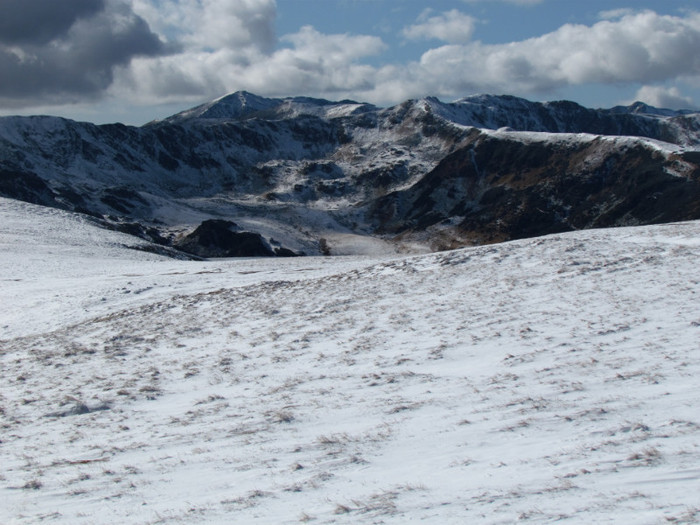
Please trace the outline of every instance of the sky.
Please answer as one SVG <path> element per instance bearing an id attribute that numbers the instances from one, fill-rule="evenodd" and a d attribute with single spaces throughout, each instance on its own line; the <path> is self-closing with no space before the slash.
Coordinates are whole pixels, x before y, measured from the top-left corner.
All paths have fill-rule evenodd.
<path id="1" fill-rule="evenodd" d="M 658 107 L 700 109 L 700 0 L 134 0 L 0 0 L 0 115 L 50 114 L 99 123 L 113 122 L 140 125 L 241 89 L 271 97 L 310 96 L 334 100 L 351 99 L 388 107 L 409 98 L 433 96 L 447 102 L 477 93 L 510 94 L 536 101 L 570 99 L 588 107 L 610 107 L 639 100 Z"/>

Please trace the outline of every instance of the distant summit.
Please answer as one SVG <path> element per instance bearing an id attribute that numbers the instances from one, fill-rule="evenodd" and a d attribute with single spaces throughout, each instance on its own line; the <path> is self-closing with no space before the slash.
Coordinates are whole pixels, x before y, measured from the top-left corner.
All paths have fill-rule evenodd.
<path id="1" fill-rule="evenodd" d="M 679 110 L 675 110 L 663 108 L 658 108 L 651 106 L 639 101 L 637 101 L 628 106 L 617 106 L 609 110 L 612 113 L 625 114 L 623 113 L 668 117 L 673 117 L 691 114 L 697 112 L 689 109 Z"/>
<path id="2" fill-rule="evenodd" d="M 188 110 L 182 112 L 165 119 L 169 122 L 181 122 L 187 120 L 199 118 L 208 119 L 237 119 L 244 118 L 254 113 L 271 109 L 281 103 L 281 99 L 270 99 L 258 96 L 245 91 L 239 91 L 222 97 Z"/>
<path id="3" fill-rule="evenodd" d="M 180 123 L 197 119 L 239 120 L 251 118 L 282 118 L 304 114 L 324 117 L 340 113 L 351 113 L 365 109 L 376 109 L 371 104 L 363 104 L 349 100 L 336 102 L 308 97 L 266 98 L 244 91 L 238 91 L 169 117 L 164 121 L 170 123 Z"/>

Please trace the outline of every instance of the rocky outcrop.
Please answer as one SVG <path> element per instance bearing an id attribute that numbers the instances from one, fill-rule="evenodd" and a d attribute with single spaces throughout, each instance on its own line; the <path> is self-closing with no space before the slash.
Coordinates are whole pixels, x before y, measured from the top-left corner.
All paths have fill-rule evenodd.
<path id="1" fill-rule="evenodd" d="M 31 172 L 0 168 L 0 196 L 19 200 L 36 204 L 54 207 L 58 207 L 54 192 L 49 187 L 39 176 Z"/>
<path id="2" fill-rule="evenodd" d="M 246 231 L 240 231 L 235 223 L 227 220 L 211 219 L 203 222 L 191 233 L 176 241 L 173 245 L 178 249 L 190 254 L 205 258 L 218 257 L 257 257 L 290 256 L 297 255 L 284 247 L 272 247 L 260 234 Z"/>

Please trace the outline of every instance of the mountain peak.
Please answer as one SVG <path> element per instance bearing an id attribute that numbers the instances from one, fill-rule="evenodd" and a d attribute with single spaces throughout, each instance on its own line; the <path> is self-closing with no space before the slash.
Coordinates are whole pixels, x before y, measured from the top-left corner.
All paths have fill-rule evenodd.
<path id="1" fill-rule="evenodd" d="M 695 113 L 697 112 L 689 109 L 676 110 L 665 108 L 660 108 L 652 106 L 640 101 L 636 101 L 628 106 L 617 106 L 608 110 L 612 113 L 625 113 L 641 115 L 645 115 L 659 117 L 673 117 Z"/>
<path id="2" fill-rule="evenodd" d="M 281 100 L 266 98 L 256 95 L 246 91 L 237 91 L 237 92 L 227 95 L 213 101 L 206 110 L 200 116 L 200 118 L 238 118 L 251 113 L 270 109 L 280 104 Z"/>
<path id="3" fill-rule="evenodd" d="M 520 106 L 531 105 L 533 103 L 525 99 L 511 95 L 475 94 L 459 99 L 453 103 L 458 104 L 471 104 L 489 107 L 498 106 Z"/>
<path id="4" fill-rule="evenodd" d="M 259 96 L 246 91 L 238 91 L 226 95 L 209 102 L 181 112 L 166 119 L 167 122 L 174 123 L 195 119 L 240 119 L 257 112 L 271 109 L 279 105 L 282 101 L 279 99 L 270 99 Z"/>
<path id="5" fill-rule="evenodd" d="M 258 116 L 281 118 L 292 118 L 302 115 L 311 115 L 328 118 L 365 112 L 376 108 L 370 104 L 349 100 L 333 101 L 305 96 L 301 96 L 281 98 L 267 98 L 245 91 L 238 91 L 223 96 L 203 104 L 168 117 L 165 122 L 172 124 L 201 119 L 224 120 L 244 120 Z"/>

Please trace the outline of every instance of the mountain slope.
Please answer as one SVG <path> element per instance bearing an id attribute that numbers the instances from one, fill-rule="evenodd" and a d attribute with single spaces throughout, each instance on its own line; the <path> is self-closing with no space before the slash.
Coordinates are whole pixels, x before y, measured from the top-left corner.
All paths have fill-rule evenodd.
<path id="1" fill-rule="evenodd" d="M 700 435 L 697 344 L 700 321 L 697 310 L 700 223 L 578 232 L 409 258 L 302 258 L 278 260 L 173 261 L 119 247 L 120 235 L 99 246 L 92 242 L 93 229 L 64 228 L 76 217 L 28 204 L 0 206 L 0 264 L 24 258 L 23 269 L 6 274 L 1 322 L 0 463 L 0 520 L 4 523 L 232 523 L 411 523 L 498 523 L 528 520 L 573 523 L 696 523 L 700 520 L 698 450 Z M 58 229 L 67 235 L 59 241 L 51 234 Z"/>
<path id="2" fill-rule="evenodd" d="M 507 127 L 517 131 L 529 131 L 559 133 L 582 133 L 615 136 L 636 136 L 650 138 L 681 145 L 696 146 L 700 144 L 696 133 L 700 127 L 700 120 L 695 112 L 658 109 L 639 103 L 624 107 L 619 106 L 610 110 L 586 108 L 570 101 L 559 101 L 539 103 L 511 96 L 476 95 L 462 99 L 454 103 L 445 104 L 430 98 L 433 110 L 450 121 L 463 125 L 492 129 Z"/>
<path id="3" fill-rule="evenodd" d="M 370 214 L 378 223 L 380 231 L 423 237 L 430 235 L 434 248 L 454 247 L 466 243 L 480 244 L 580 229 L 671 222 L 691 219 L 700 216 L 700 169 L 696 152 L 675 151 L 666 144 L 627 138 L 590 135 L 498 133 L 476 133 L 465 145 L 446 157 L 430 172 L 409 188 L 392 192 L 374 202 Z"/>
<path id="4" fill-rule="evenodd" d="M 639 106 L 601 110 L 587 109 L 570 102 L 535 103 L 513 97 L 480 95 L 445 104 L 433 98 L 410 101 L 385 109 L 351 101 L 334 102 L 302 97 L 272 100 L 241 91 L 140 128 L 116 124 L 99 126 L 50 117 L 0 118 L 0 195 L 94 215 L 122 230 L 161 244 L 178 245 L 205 220 L 233 221 L 245 235 L 260 235 L 264 244 L 279 246 L 283 253 L 357 253 L 368 248 L 392 252 L 454 247 L 584 227 L 658 222 L 699 218 L 691 197 L 696 195 L 700 115 Z M 571 209 L 573 197 L 588 202 L 584 215 Z M 511 207 L 526 209 L 515 218 L 502 215 Z M 615 184 L 591 185 L 590 180 L 608 180 L 614 171 Z M 471 170 L 471 155 L 478 157 L 479 174 Z M 203 255 L 212 257 L 223 250 L 215 246 Z M 450 226 L 435 233 L 435 225 L 443 220 Z M 660 195 L 657 205 L 641 204 Z M 530 214 L 531 209 L 545 209 L 545 214 Z M 670 203 L 677 194 L 689 197 Z"/>

